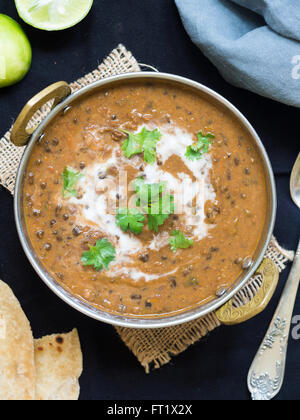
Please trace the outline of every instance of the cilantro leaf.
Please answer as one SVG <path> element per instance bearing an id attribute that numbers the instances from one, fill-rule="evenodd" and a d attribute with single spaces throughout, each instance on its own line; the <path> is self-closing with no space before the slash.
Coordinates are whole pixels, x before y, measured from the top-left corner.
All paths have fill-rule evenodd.
<path id="1" fill-rule="evenodd" d="M 133 208 L 132 209 L 124 208 L 119 208 L 117 211 L 117 217 L 116 215 L 117 221 L 117 226 L 121 227 L 121 228 L 125 233 L 129 229 L 132 233 L 137 234 L 141 233 L 143 229 L 144 225 L 145 216 L 137 209 Z"/>
<path id="2" fill-rule="evenodd" d="M 64 198 L 77 195 L 77 191 L 75 187 L 77 183 L 83 176 L 83 175 L 72 168 L 68 166 L 67 166 L 64 171 L 62 176 L 63 178 L 63 196 Z"/>
<path id="3" fill-rule="evenodd" d="M 145 137 L 143 145 L 144 156 L 144 160 L 148 163 L 150 164 L 154 164 L 156 160 L 156 152 L 157 142 L 161 140 L 162 134 L 158 131 L 160 130 L 156 129 L 151 132 L 150 132 L 145 129 L 145 132 L 147 132 L 147 134 Z"/>
<path id="4" fill-rule="evenodd" d="M 136 205 L 138 206 L 142 206 L 147 205 L 149 201 L 151 196 L 151 192 L 149 189 L 149 184 L 146 184 L 144 178 L 140 177 L 134 181 L 134 189 L 136 193 L 137 200 Z"/>
<path id="5" fill-rule="evenodd" d="M 142 153 L 143 150 L 142 146 L 141 135 L 139 134 L 132 134 L 131 132 L 123 130 L 128 135 L 127 139 L 123 142 L 122 147 L 125 157 L 130 158 L 134 155 Z"/>
<path id="6" fill-rule="evenodd" d="M 134 189 L 136 193 L 137 200 L 136 205 L 142 209 L 142 211 L 148 215 L 148 225 L 149 229 L 158 232 L 158 228 L 163 225 L 166 219 L 175 212 L 174 196 L 170 194 L 164 192 L 167 183 L 163 182 L 159 183 L 147 184 L 144 179 L 140 177 L 141 178 L 136 179 L 134 185 Z"/>
<path id="7" fill-rule="evenodd" d="M 200 160 L 204 154 L 208 153 L 209 151 L 209 146 L 213 144 L 213 142 L 214 141 L 210 140 L 216 137 L 211 133 L 204 135 L 202 131 L 201 130 L 198 134 L 198 138 L 197 142 L 192 145 L 187 147 L 186 153 L 185 156 L 190 160 Z"/>
<path id="8" fill-rule="evenodd" d="M 116 254 L 114 246 L 106 239 L 102 239 L 97 241 L 95 246 L 89 245 L 90 250 L 82 254 L 81 261 L 84 266 L 93 266 L 98 271 L 102 270 L 104 266 L 107 270 L 110 263 L 115 260 L 115 256 Z"/>
<path id="9" fill-rule="evenodd" d="M 158 201 L 160 194 L 162 194 L 164 190 L 166 185 L 164 182 L 160 183 L 146 184 L 144 178 L 140 177 L 134 181 L 134 189 L 136 193 L 137 198 L 138 198 L 137 202 L 137 206 L 141 206 L 142 207 L 146 206 L 151 202 L 153 202 Z"/>
<path id="10" fill-rule="evenodd" d="M 128 135 L 127 139 L 123 142 L 122 147 L 124 154 L 127 158 L 131 158 L 133 155 L 144 153 L 144 160 L 150 164 L 154 164 L 156 160 L 156 149 L 157 143 L 161 138 L 162 135 L 157 128 L 152 131 L 147 130 L 144 126 L 139 133 L 134 134 L 128 131 L 121 130 Z"/>
<path id="11" fill-rule="evenodd" d="M 159 227 L 163 225 L 166 220 L 169 216 L 169 214 L 160 214 L 152 215 L 154 214 L 149 214 L 148 217 L 148 225 L 149 229 L 154 231 L 157 232 L 159 231 Z"/>
<path id="12" fill-rule="evenodd" d="M 177 249 L 186 249 L 194 245 L 194 241 L 189 239 L 183 235 L 183 232 L 178 230 L 173 230 L 175 231 L 172 231 L 170 239 L 169 237 L 169 242 L 171 246 L 171 250 L 176 253 Z"/>
<path id="13" fill-rule="evenodd" d="M 149 229 L 158 232 L 159 225 L 161 227 L 171 214 L 174 214 L 175 209 L 174 200 L 174 196 L 168 194 L 160 196 L 158 202 L 152 202 L 149 204 L 148 223 Z"/>

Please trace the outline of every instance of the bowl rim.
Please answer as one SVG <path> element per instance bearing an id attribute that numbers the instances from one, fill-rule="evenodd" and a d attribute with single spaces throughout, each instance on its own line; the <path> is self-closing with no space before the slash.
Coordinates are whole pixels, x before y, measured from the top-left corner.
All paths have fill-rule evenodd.
<path id="1" fill-rule="evenodd" d="M 108 77 L 92 83 L 71 94 L 48 114 L 32 135 L 20 162 L 16 178 L 14 200 L 14 212 L 17 231 L 24 251 L 31 264 L 38 275 L 53 292 L 66 303 L 78 311 L 92 318 L 115 326 L 140 329 L 163 328 L 178 325 L 198 319 L 216 310 L 228 302 L 247 282 L 257 270 L 264 256 L 272 236 L 275 222 L 277 207 L 277 199 L 274 175 L 268 155 L 261 140 L 254 128 L 243 114 L 229 101 L 213 90 L 200 83 L 178 75 L 159 72 L 133 72 Z M 35 142 L 42 136 L 44 130 L 55 117 L 68 106 L 79 98 L 104 86 L 116 82 L 125 82 L 134 79 L 150 79 L 178 83 L 196 89 L 221 104 L 235 116 L 248 131 L 256 145 L 266 170 L 271 198 L 269 218 L 266 219 L 266 233 L 259 254 L 251 267 L 242 275 L 235 282 L 222 296 L 204 304 L 200 304 L 196 308 L 162 317 L 152 317 L 124 316 L 104 311 L 89 304 L 82 299 L 72 294 L 55 280 L 44 268 L 41 262 L 30 245 L 25 233 L 25 225 L 22 221 L 22 205 L 21 201 L 23 178 L 28 160 Z"/>

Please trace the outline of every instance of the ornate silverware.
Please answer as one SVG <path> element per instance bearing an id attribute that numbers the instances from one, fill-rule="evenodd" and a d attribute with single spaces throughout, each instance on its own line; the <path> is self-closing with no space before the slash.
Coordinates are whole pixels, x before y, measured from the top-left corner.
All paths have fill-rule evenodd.
<path id="1" fill-rule="evenodd" d="M 279 304 L 267 333 L 251 366 L 248 377 L 248 387 L 251 393 L 253 400 L 271 400 L 278 394 L 282 386 L 284 378 L 288 343 L 292 316 L 300 279 L 300 242 L 296 253 L 294 263 Z M 291 182 L 291 191 L 292 199 L 300 209 L 300 153 L 292 171 Z"/>

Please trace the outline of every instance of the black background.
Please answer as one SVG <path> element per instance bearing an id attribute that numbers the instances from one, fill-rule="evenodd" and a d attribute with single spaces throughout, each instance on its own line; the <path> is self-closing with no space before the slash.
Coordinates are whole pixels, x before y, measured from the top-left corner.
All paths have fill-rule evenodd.
<path id="1" fill-rule="evenodd" d="M 209 86 L 224 96 L 240 109 L 255 127 L 262 139 L 271 159 L 276 176 L 279 206 L 275 233 L 282 246 L 295 250 L 300 231 L 300 216 L 289 195 L 289 175 L 299 150 L 299 109 L 286 106 L 233 87 L 225 82 L 214 67 L 191 42 L 182 25 L 176 8 L 172 0 L 95 0 L 92 11 L 86 19 L 74 28 L 57 33 L 49 33 L 37 30 L 23 23 L 18 16 L 13 1 L 0 0 L 0 13 L 7 14 L 19 21 L 29 37 L 33 48 L 33 63 L 29 75 L 18 85 L 0 91 L 0 134 L 8 129 L 27 100 L 44 87 L 59 80 L 73 81 L 95 68 L 117 44 L 122 43 L 132 52 L 139 62 L 151 64 L 160 70 L 188 77 Z M 51 333 L 71 330 L 74 326 L 78 327 L 84 356 L 84 370 L 81 380 L 81 399 L 129 399 L 133 400 L 154 399 L 249 399 L 246 380 L 249 367 L 271 319 L 287 276 L 288 270 L 280 277 L 280 284 L 271 303 L 264 313 L 242 325 L 231 327 L 221 327 L 177 357 L 165 367 L 146 375 L 136 359 L 121 341 L 113 327 L 95 321 L 80 314 L 62 302 L 45 286 L 32 269 L 21 248 L 14 223 L 12 198 L 6 190 L 0 187 L 0 277 L 12 287 L 30 320 L 36 337 Z M 279 399 L 300 399 L 300 364 L 299 341 L 290 340 L 286 378 Z M 298 298 L 294 314 L 300 314 L 300 302 Z"/>

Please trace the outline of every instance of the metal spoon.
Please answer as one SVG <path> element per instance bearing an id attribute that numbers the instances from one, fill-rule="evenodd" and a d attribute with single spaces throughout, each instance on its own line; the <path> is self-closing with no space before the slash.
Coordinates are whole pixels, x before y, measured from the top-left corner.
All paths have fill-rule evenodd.
<path id="1" fill-rule="evenodd" d="M 278 394 L 282 386 L 285 372 L 286 358 L 291 321 L 300 280 L 300 241 L 296 253 L 294 263 L 278 306 L 270 326 L 266 335 L 253 362 L 248 375 L 248 387 L 253 400 L 271 400 Z M 292 172 L 290 185 L 292 198 L 296 205 L 300 208 L 300 153 Z"/>

